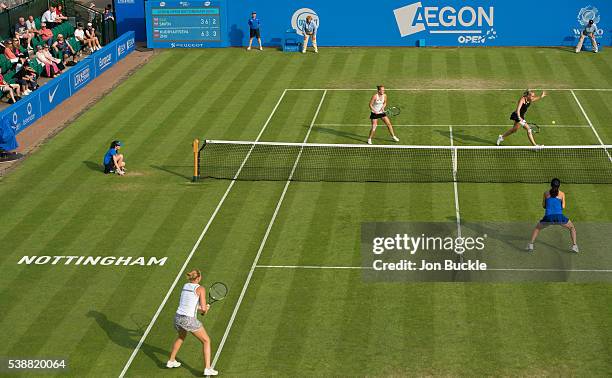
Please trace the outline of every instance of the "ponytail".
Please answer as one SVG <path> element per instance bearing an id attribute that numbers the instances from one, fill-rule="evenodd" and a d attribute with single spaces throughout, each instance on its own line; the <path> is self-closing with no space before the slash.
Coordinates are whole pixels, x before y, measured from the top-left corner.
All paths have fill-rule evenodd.
<path id="1" fill-rule="evenodd" d="M 189 281 L 194 281 L 198 278 L 201 277 L 201 273 L 199 270 L 195 269 L 194 269 L 187 273 L 186 274 L 186 275 Z"/>
<path id="2" fill-rule="evenodd" d="M 560 180 L 556 178 L 553 178 L 551 181 L 551 188 L 549 192 L 550 193 L 551 197 L 555 198 L 559 195 Z"/>

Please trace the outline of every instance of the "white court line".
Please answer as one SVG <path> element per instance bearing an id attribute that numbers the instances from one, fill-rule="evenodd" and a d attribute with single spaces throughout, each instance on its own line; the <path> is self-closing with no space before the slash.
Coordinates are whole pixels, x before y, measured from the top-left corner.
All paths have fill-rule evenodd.
<path id="1" fill-rule="evenodd" d="M 156 321 L 170 296 L 173 292 L 178 282 L 181 278 L 195 252 L 198 248 L 209 228 L 236 182 L 237 178 L 250 156 L 255 145 L 249 151 L 229 185 L 216 207 L 186 259 L 172 284 L 161 303 L 127 362 L 119 375 L 120 378 L 124 377 L 126 373 Z M 287 91 L 284 90 L 272 111 L 255 139 L 259 140 L 264 132 L 284 97 Z"/>
<path id="2" fill-rule="evenodd" d="M 583 115 L 587 121 L 596 137 L 601 145 L 605 147 L 605 145 L 593 125 L 591 121 L 579 100 L 573 90 L 571 92 Z M 612 157 L 609 152 L 605 150 L 607 155 L 608 155 L 610 161 L 612 162 Z"/>
<path id="3" fill-rule="evenodd" d="M 216 352 L 211 366 L 214 368 L 222 351 L 238 312 L 246 292 L 249 286 L 252 277 L 266 243 L 279 211 L 282 205 L 289 186 L 301 157 L 304 147 L 302 146 L 292 168 L 281 195 L 277 203 L 275 210 L 269 223 L 250 270 L 232 314 L 221 341 L 219 346 Z M 308 130 L 304 138 L 303 143 L 306 143 L 326 96 L 327 92 L 324 90 L 322 96 Z"/>
<path id="4" fill-rule="evenodd" d="M 430 128 L 437 127 L 444 128 L 451 127 L 462 128 L 466 127 L 501 128 L 507 128 L 509 124 L 469 124 L 463 125 L 459 124 L 455 125 L 445 124 L 394 124 L 393 127 L 408 127 L 412 128 L 415 127 L 426 127 Z M 371 125 L 365 123 L 361 124 L 341 123 L 318 123 L 313 126 L 328 127 L 371 127 Z M 590 128 L 590 125 L 565 125 L 561 124 L 557 125 L 552 125 L 542 124 L 542 126 L 549 128 Z"/>
<path id="5" fill-rule="evenodd" d="M 484 91 L 482 92 L 491 91 L 524 91 L 526 88 L 385 88 L 386 91 Z M 376 91 L 372 88 L 287 88 L 286 91 Z M 529 88 L 532 90 L 539 91 L 543 90 L 552 91 L 601 91 L 605 92 L 612 91 L 612 88 L 538 88 Z"/>
<path id="6" fill-rule="evenodd" d="M 481 272 L 490 271 L 515 271 L 538 272 L 575 272 L 598 273 L 612 273 L 612 269 L 557 269 L 535 268 L 488 268 Z M 320 269 L 343 270 L 369 270 L 373 269 L 372 267 L 350 266 L 309 266 L 287 265 L 257 265 L 256 268 L 261 269 Z"/>
<path id="7" fill-rule="evenodd" d="M 454 192 L 454 197 L 456 214 L 457 232 L 457 237 L 461 239 L 461 221 L 459 203 L 458 192 L 457 173 L 458 167 L 457 154 L 457 150 L 451 150 L 452 158 L 453 180 Z M 451 147 L 454 147 L 453 130 L 452 126 L 449 126 L 449 131 L 450 143 Z M 462 259 L 462 256 L 459 257 Z"/>

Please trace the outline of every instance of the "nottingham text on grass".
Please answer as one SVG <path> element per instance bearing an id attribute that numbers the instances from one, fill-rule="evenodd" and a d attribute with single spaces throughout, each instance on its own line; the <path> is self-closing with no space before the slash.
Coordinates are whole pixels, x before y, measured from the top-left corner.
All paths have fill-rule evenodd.
<path id="1" fill-rule="evenodd" d="M 19 260 L 18 264 L 37 265 L 44 265 L 48 264 L 53 265 L 104 265 L 102 266 L 117 265 L 132 266 L 136 265 L 143 266 L 149 266 L 154 265 L 163 266 L 167 259 L 167 257 L 159 258 L 154 257 L 108 256 L 24 256 Z"/>

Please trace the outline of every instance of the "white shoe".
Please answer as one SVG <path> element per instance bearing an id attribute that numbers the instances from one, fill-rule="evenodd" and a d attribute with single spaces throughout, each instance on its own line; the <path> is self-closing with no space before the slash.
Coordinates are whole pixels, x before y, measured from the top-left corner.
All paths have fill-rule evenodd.
<path id="1" fill-rule="evenodd" d="M 575 50 L 575 53 L 579 53 L 580 51 L 579 50 Z"/>
<path id="2" fill-rule="evenodd" d="M 534 245 L 533 243 L 529 243 L 527 246 L 526 250 L 529 252 L 533 252 L 534 250 Z"/>
<path id="3" fill-rule="evenodd" d="M 370 139 L 368 139 L 367 142 L 368 145 L 372 145 L 372 140 Z"/>
<path id="4" fill-rule="evenodd" d="M 260 46 L 259 49 L 261 51 L 263 51 L 263 47 Z"/>
<path id="5" fill-rule="evenodd" d="M 575 253 L 579 253 L 579 249 L 577 245 L 573 245 L 571 248 L 571 251 Z"/>
<path id="6" fill-rule="evenodd" d="M 303 55 L 305 52 L 306 54 L 306 50 L 302 50 Z"/>
<path id="7" fill-rule="evenodd" d="M 125 171 L 121 170 L 117 170 L 116 173 L 121 176 L 125 175 Z"/>
<path id="8" fill-rule="evenodd" d="M 212 368 L 206 368 L 204 371 L 204 375 L 207 376 L 214 376 L 218 375 L 218 371 L 217 371 Z"/>
<path id="9" fill-rule="evenodd" d="M 593 50 L 593 53 L 598 53 L 598 50 Z"/>
<path id="10" fill-rule="evenodd" d="M 247 46 L 247 51 L 251 50 L 251 46 L 249 46 L 248 48 Z"/>
<path id="11" fill-rule="evenodd" d="M 497 140 L 496 145 L 499 146 L 504 140 L 503 135 L 499 135 Z"/>
<path id="12" fill-rule="evenodd" d="M 393 141 L 398 142 L 400 141 L 398 137 L 394 136 L 392 136 Z"/>
<path id="13" fill-rule="evenodd" d="M 169 368 L 176 368 L 181 366 L 181 363 L 175 360 L 174 361 L 170 361 L 170 360 L 166 363 L 166 367 Z"/>
<path id="14" fill-rule="evenodd" d="M 314 52 L 317 53 L 318 53 L 318 49 L 315 49 Z"/>

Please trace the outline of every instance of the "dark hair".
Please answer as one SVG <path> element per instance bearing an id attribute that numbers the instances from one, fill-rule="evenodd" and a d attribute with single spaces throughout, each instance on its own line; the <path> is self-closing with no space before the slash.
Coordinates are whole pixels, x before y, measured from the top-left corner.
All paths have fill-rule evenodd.
<path id="1" fill-rule="evenodd" d="M 549 192 L 552 198 L 553 197 L 557 197 L 558 193 L 559 193 L 560 181 L 558 178 L 553 178 L 551 181 L 551 188 Z"/>
<path id="2" fill-rule="evenodd" d="M 385 86 L 383 85 L 377 85 L 377 90 L 379 90 Z"/>
<path id="3" fill-rule="evenodd" d="M 594 20 L 592 19 L 591 20 L 590 19 L 588 23 L 590 24 L 593 24 L 594 22 Z"/>
<path id="4" fill-rule="evenodd" d="M 112 141 L 110 147 L 111 149 L 116 147 L 116 146 L 120 144 L 121 143 L 117 140 L 113 140 L 115 141 Z"/>

